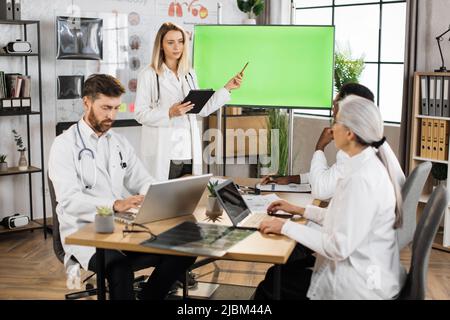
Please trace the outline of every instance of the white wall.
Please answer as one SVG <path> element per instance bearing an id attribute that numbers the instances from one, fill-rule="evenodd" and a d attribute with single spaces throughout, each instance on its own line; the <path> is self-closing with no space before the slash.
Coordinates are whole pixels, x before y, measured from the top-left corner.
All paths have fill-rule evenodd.
<path id="1" fill-rule="evenodd" d="M 43 120 L 44 126 L 44 166 L 46 167 L 50 148 L 55 136 L 56 116 L 56 73 L 55 69 L 56 51 L 55 16 L 66 13 L 72 4 L 79 7 L 82 12 L 110 12 L 129 13 L 134 11 L 144 15 L 153 13 L 157 4 L 170 3 L 170 0 L 57 0 L 22 0 L 22 19 L 41 21 L 42 93 Z M 27 175 L 0 177 L 0 218 L 19 212 L 28 215 L 29 209 Z M 16 166 L 19 158 L 15 146 L 11 132 L 11 128 L 17 128 L 26 140 L 26 126 L 25 117 L 0 117 L 0 153 L 8 153 L 8 161 L 10 166 Z M 223 8 L 222 23 L 239 24 L 245 15 L 237 9 L 236 0 L 220 0 Z M 32 164 L 40 168 L 39 126 L 36 118 L 31 117 L 31 128 Z M 42 217 L 42 192 L 39 174 L 33 174 L 33 204 L 35 217 Z M 117 131 L 125 135 L 136 148 L 139 146 L 140 137 L 138 128 L 118 128 Z M 13 27 L 1 26 L 0 39 L 1 46 L 20 37 L 20 34 L 8 35 L 17 30 Z M 9 72 L 17 72 L 22 68 L 19 60 L 8 60 L 0 57 L 0 69 Z M 218 2 L 214 0 L 203 0 L 199 2 L 208 7 L 211 12 L 215 11 Z M 51 215 L 50 202 L 46 188 L 47 200 L 47 216 Z M 33 92 L 37 92 L 37 81 L 33 81 Z M 33 40 L 29 31 L 29 40 Z M 29 65 L 33 65 L 32 57 Z M 32 80 L 38 77 L 32 75 Z M 148 57 L 152 53 L 148 52 Z"/>

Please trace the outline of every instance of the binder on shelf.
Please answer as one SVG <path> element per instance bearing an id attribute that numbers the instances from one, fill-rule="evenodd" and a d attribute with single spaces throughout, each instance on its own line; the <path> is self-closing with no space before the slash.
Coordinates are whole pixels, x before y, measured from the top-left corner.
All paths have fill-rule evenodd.
<path id="1" fill-rule="evenodd" d="M 437 78 L 436 76 L 436 82 L 435 101 L 435 116 L 440 117 L 442 117 L 442 77 L 438 76 Z"/>
<path id="2" fill-rule="evenodd" d="M 420 84 L 421 88 L 420 93 L 421 91 L 421 114 L 424 115 L 428 115 L 428 80 L 427 76 L 420 76 Z"/>
<path id="3" fill-rule="evenodd" d="M 447 160 L 448 158 L 448 150 L 446 147 L 446 142 L 448 146 L 448 122 L 445 120 L 438 120 L 439 122 L 439 127 L 438 148 L 438 160 Z"/>
<path id="4" fill-rule="evenodd" d="M 425 119 L 421 119 L 421 126 L 420 153 L 420 157 L 426 158 L 427 152 L 426 153 L 427 145 L 426 147 L 427 135 L 427 120 Z"/>
<path id="5" fill-rule="evenodd" d="M 0 19 L 3 20 L 13 20 L 13 1 L 11 0 L 0 0 Z"/>
<path id="6" fill-rule="evenodd" d="M 426 146 L 426 158 L 431 158 L 432 154 L 432 134 L 433 124 L 431 119 L 426 119 L 427 125 L 427 134 L 426 139 L 427 137 Z"/>
<path id="7" fill-rule="evenodd" d="M 438 160 L 438 146 L 439 128 L 439 121 L 441 120 L 433 119 L 431 121 L 433 125 L 432 136 L 432 151 L 431 158 L 436 160 L 437 158 Z"/>
<path id="8" fill-rule="evenodd" d="M 21 20 L 21 0 L 13 0 L 13 19 L 16 20 Z"/>
<path id="9" fill-rule="evenodd" d="M 429 79 L 429 92 L 428 96 L 429 98 L 428 111 L 428 115 L 430 116 L 434 116 L 436 115 L 435 108 L 435 96 L 436 88 L 435 90 L 436 84 L 436 77 L 434 76 L 430 76 Z"/>
<path id="10" fill-rule="evenodd" d="M 449 102 L 450 81 L 450 77 L 444 76 L 443 79 L 442 101 L 442 116 L 445 117 L 450 117 Z"/>

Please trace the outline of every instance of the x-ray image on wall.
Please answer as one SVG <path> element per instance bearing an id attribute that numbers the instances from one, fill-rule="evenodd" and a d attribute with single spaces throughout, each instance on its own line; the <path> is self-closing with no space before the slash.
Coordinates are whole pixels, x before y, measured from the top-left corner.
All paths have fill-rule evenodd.
<path id="1" fill-rule="evenodd" d="M 84 81 L 84 76 L 80 75 L 69 75 L 65 76 L 58 76 L 57 81 L 57 99 L 75 99 L 82 98 L 82 93 Z"/>
<path id="2" fill-rule="evenodd" d="M 63 17 L 59 15 L 56 19 L 57 35 L 57 59 L 78 59 L 99 60 L 103 60 L 103 41 L 102 30 L 103 20 L 98 18 Z"/>

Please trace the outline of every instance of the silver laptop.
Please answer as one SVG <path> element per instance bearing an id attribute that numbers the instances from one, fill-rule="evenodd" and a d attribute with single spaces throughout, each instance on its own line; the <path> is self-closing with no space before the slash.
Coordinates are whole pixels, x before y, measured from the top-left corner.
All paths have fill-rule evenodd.
<path id="1" fill-rule="evenodd" d="M 252 213 L 244 200 L 237 187 L 232 180 L 228 180 L 215 187 L 217 197 L 220 203 L 228 215 L 233 224 L 234 227 L 244 229 L 250 229 L 254 230 L 259 228 L 260 222 L 269 216 L 267 213 L 262 212 Z"/>
<path id="2" fill-rule="evenodd" d="M 166 219 L 193 214 L 210 179 L 213 174 L 205 174 L 207 175 L 191 176 L 151 184 L 148 190 L 144 200 L 140 208 L 133 213 L 117 213 L 115 217 L 117 221 L 125 223 L 134 223 L 143 224 Z"/>

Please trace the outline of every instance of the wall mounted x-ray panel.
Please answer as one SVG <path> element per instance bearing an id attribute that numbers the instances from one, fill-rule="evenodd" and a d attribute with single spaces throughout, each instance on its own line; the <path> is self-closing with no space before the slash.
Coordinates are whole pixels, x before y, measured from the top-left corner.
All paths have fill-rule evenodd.
<path id="1" fill-rule="evenodd" d="M 101 60 L 103 57 L 103 42 L 102 29 L 103 23 L 102 19 L 98 18 L 72 17 L 66 17 L 60 16 L 56 18 L 57 36 L 57 59 L 80 59 Z"/>

